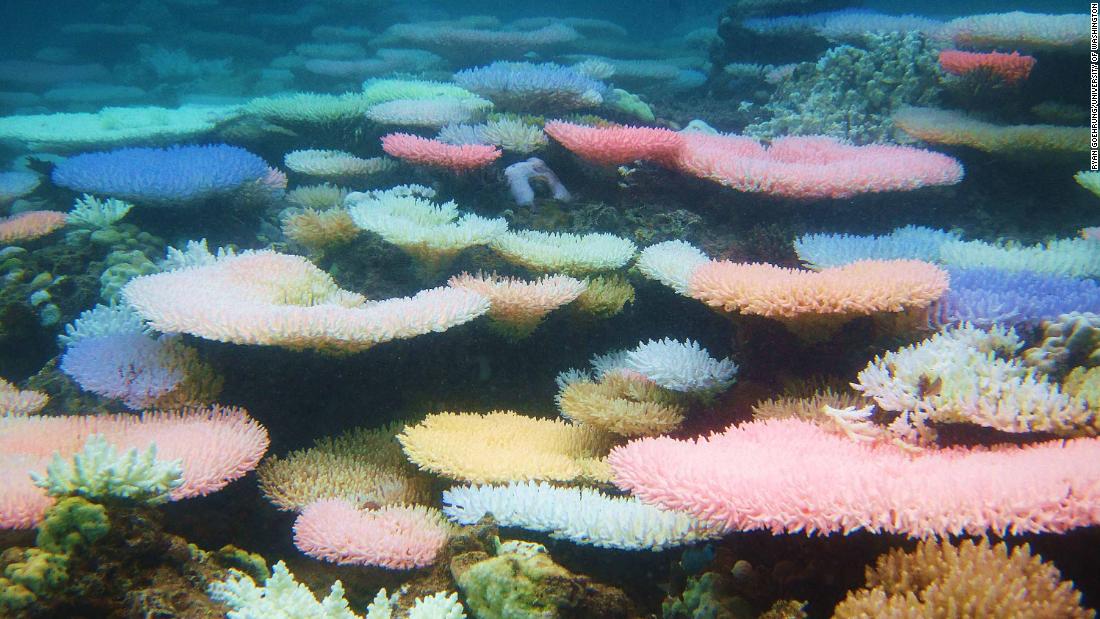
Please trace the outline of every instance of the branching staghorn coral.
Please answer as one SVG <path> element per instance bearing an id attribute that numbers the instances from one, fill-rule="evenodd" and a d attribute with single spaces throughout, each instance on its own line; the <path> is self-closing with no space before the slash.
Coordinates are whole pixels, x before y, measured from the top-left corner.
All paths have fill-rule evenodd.
<path id="1" fill-rule="evenodd" d="M 340 498 L 356 504 L 377 506 L 426 503 L 429 497 L 428 486 L 406 459 L 395 437 L 402 425 L 392 424 L 378 428 L 356 428 L 338 436 L 318 439 L 312 448 L 290 452 L 283 457 L 273 456 L 264 460 L 257 470 L 259 485 L 264 496 L 281 510 L 300 510 L 308 504 L 321 499 Z"/>
<path id="2" fill-rule="evenodd" d="M 578 479 L 606 480 L 608 472 L 603 458 L 611 447 L 611 436 L 594 429 L 554 420 L 526 417 L 510 411 L 499 411 L 486 414 L 466 413 L 433 413 L 420 423 L 407 426 L 398 438 L 408 459 L 422 469 L 455 479 L 476 483 L 489 483 L 534 480 L 567 481 Z"/>
<path id="3" fill-rule="evenodd" d="M 529 336 L 549 312 L 573 301 L 585 290 L 585 282 L 563 275 L 545 276 L 533 281 L 494 275 L 484 275 L 479 272 L 476 276 L 465 272 L 448 280 L 449 286 L 473 291 L 489 299 L 491 304 L 488 314 L 492 325 L 507 337 L 516 340 Z"/>
<path id="4" fill-rule="evenodd" d="M 1070 581 L 1063 581 L 1057 567 L 1032 554 L 1027 543 L 1010 551 L 1004 542 L 991 546 L 988 539 L 982 538 L 978 543 L 966 538 L 954 546 L 948 540 L 920 542 L 914 551 L 907 553 L 902 549 L 895 549 L 878 558 L 875 565 L 866 567 L 866 588 L 852 591 L 834 610 L 834 619 L 877 617 L 885 619 L 946 619 L 959 616 L 1004 619 L 1016 617 L 1057 617 L 1067 619 L 1084 619 L 1094 617 L 1094 612 L 1081 607 L 1081 596 Z"/>
<path id="5" fill-rule="evenodd" d="M 872 399 L 881 410 L 899 415 L 890 425 L 890 430 L 905 440 L 918 443 L 935 441 L 936 431 L 929 423 L 955 423 L 974 424 L 1008 432 L 1048 432 L 1063 436 L 1094 436 L 1100 432 L 1100 418 L 1084 401 L 1066 394 L 1045 375 L 1027 366 L 1014 356 L 1023 344 L 1014 331 L 996 327 L 988 332 L 969 325 L 945 330 L 916 345 L 904 347 L 875 358 L 859 375 L 853 388 Z"/>
<path id="6" fill-rule="evenodd" d="M 603 548 L 656 551 L 720 537 L 720 528 L 675 511 L 666 511 L 644 504 L 632 497 L 613 497 L 589 488 L 558 487 L 544 482 L 523 482 L 497 486 L 488 485 L 455 487 L 443 492 L 444 513 L 458 524 L 471 525 L 490 514 L 499 526 L 518 527 L 549 533 L 552 538 L 569 540 L 575 543 Z"/>
<path id="7" fill-rule="evenodd" d="M 295 619 L 301 617 L 322 617 L 326 619 L 364 619 L 349 609 L 342 583 L 338 580 L 334 582 L 327 596 L 319 602 L 306 585 L 297 582 L 283 561 L 279 561 L 274 567 L 271 575 L 262 586 L 257 586 L 251 577 L 237 570 L 230 570 L 230 576 L 224 581 L 211 584 L 207 592 L 214 600 L 224 603 L 232 609 L 226 616 L 230 619 Z"/>
<path id="8" fill-rule="evenodd" d="M 31 471 L 32 480 L 52 496 L 80 496 L 99 503 L 121 500 L 129 502 L 156 504 L 167 502 L 172 491 L 182 485 L 182 460 L 168 461 L 158 460 L 155 443 L 142 453 L 135 447 L 121 454 L 103 435 L 90 435 L 82 451 L 75 453 L 69 461 L 56 452 L 46 469 L 45 476 Z"/>
<path id="9" fill-rule="evenodd" d="M 69 225 L 90 229 L 96 229 L 107 228 L 122 219 L 131 209 L 134 205 L 112 198 L 101 200 L 88 194 L 84 194 L 76 200 L 74 206 L 69 212 L 67 221 Z"/>
<path id="10" fill-rule="evenodd" d="M 425 277 L 434 277 L 444 270 L 461 251 L 470 247 L 487 244 L 506 233 L 507 225 L 504 219 L 488 219 L 468 213 L 460 215 L 457 206 L 452 200 L 438 205 L 420 188 L 397 187 L 387 190 L 349 194 L 346 203 L 351 218 L 360 228 L 377 234 L 387 241 L 400 247 L 415 258 Z"/>

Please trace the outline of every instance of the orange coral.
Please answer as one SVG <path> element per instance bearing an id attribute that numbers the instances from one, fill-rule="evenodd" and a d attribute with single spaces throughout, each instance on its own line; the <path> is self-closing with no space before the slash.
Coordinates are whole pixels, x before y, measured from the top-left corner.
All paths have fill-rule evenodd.
<path id="1" fill-rule="evenodd" d="M 65 225 L 67 218 L 66 214 L 61 212 L 41 210 L 43 211 L 28 211 L 0 219 L 0 243 L 9 243 L 22 240 L 29 240 L 44 236 Z"/>
<path id="2" fill-rule="evenodd" d="M 516 278 L 477 274 L 462 273 L 449 279 L 448 285 L 455 288 L 461 288 L 475 292 L 489 299 L 491 304 L 488 315 L 495 325 L 510 337 L 519 338 L 529 335 L 549 312 L 576 299 L 586 288 L 585 282 L 563 275 L 546 276 L 532 282 Z"/>

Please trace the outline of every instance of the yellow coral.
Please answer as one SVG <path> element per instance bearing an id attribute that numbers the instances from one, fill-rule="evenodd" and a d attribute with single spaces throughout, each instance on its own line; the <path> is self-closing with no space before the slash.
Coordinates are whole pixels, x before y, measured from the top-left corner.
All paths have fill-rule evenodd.
<path id="1" fill-rule="evenodd" d="M 762 400 L 753 405 L 753 415 L 755 419 L 795 418 L 829 427 L 833 425 L 833 418 L 823 413 L 824 407 L 828 406 L 838 409 L 863 406 L 867 404 L 867 400 L 859 395 L 847 392 L 837 392 L 827 388 L 816 392 L 806 397 L 784 397 Z"/>
<path id="2" fill-rule="evenodd" d="M 1077 366 L 1064 378 L 1063 389 L 1069 395 L 1083 399 L 1089 408 L 1095 410 L 1100 409 L 1100 367 L 1087 368 Z"/>
<path id="3" fill-rule="evenodd" d="M 563 481 L 586 479 L 605 481 L 610 479 L 610 470 L 604 459 L 612 445 L 609 435 L 588 427 L 569 424 L 562 421 L 523 416 L 511 411 L 496 411 L 487 414 L 446 412 L 429 415 L 422 423 L 407 426 L 398 438 L 407 457 L 421 469 L 452 478 L 475 483 L 495 483 L 532 480 Z"/>
<path id="4" fill-rule="evenodd" d="M 618 274 L 585 278 L 586 289 L 577 298 L 574 305 L 578 311 L 599 318 L 608 318 L 621 312 L 627 303 L 632 303 L 635 299 L 635 289 L 624 277 Z"/>
<path id="5" fill-rule="evenodd" d="M 639 375 L 610 372 L 599 381 L 577 380 L 564 385 L 557 398 L 562 417 L 622 436 L 650 436 L 663 434 L 675 430 L 683 421 L 685 412 L 676 395 Z"/>
<path id="6" fill-rule="evenodd" d="M 991 547 L 985 538 L 978 543 L 966 539 L 957 547 L 946 541 L 922 541 L 912 553 L 907 554 L 898 548 L 878 558 L 875 566 L 867 568 L 867 588 L 852 591 L 834 610 L 834 619 L 854 619 L 1057 618 L 1062 619 L 1091 618 L 1095 613 L 1080 606 L 1080 595 L 1069 581 L 1062 581 L 1060 572 L 1052 565 L 1031 554 L 1028 545 L 1017 547 L 1010 553 L 1003 542 Z"/>
<path id="7" fill-rule="evenodd" d="M 958 112 L 938 109 L 909 107 L 900 110 L 892 117 L 897 126 L 912 137 L 934 144 L 962 145 L 998 155 L 1017 158 L 1061 156 L 1071 156 L 1088 150 L 1089 136 L 1087 127 L 1070 127 L 1040 124 L 1034 125 L 996 125 L 979 120 Z"/>
<path id="8" fill-rule="evenodd" d="M 320 250 L 348 243 L 359 235 L 360 231 L 346 211 L 342 210 L 319 211 L 310 208 L 300 211 L 291 213 L 283 218 L 283 232 L 287 238 L 311 249 Z"/>
<path id="9" fill-rule="evenodd" d="M 356 428 L 339 436 L 318 439 L 312 448 L 292 452 L 281 458 L 273 456 L 265 460 L 257 470 L 260 487 L 264 495 L 280 509 L 296 511 L 317 500 L 333 498 L 345 499 L 359 505 L 378 506 L 426 503 L 430 495 L 427 480 L 417 474 L 409 465 L 395 439 L 398 423 L 374 429 Z"/>

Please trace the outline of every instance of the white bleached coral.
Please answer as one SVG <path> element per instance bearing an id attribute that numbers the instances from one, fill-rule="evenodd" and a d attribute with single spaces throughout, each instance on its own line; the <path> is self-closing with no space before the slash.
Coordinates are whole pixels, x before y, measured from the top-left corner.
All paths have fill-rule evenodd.
<path id="1" fill-rule="evenodd" d="M 852 387 L 875 401 L 879 409 L 899 415 L 890 428 L 907 440 L 928 441 L 936 436 L 928 422 L 976 424 L 1007 432 L 1049 432 L 1063 436 L 1095 435 L 1100 428 L 1094 411 L 1089 411 L 1085 402 L 1066 394 L 1044 374 L 1026 366 L 1015 354 L 1022 344 L 1014 330 L 996 327 L 988 332 L 964 323 L 961 327 L 942 331 L 916 345 L 904 347 L 875 358 L 859 375 Z"/>
<path id="2" fill-rule="evenodd" d="M 543 482 L 525 482 L 496 486 L 489 485 L 456 487 L 443 493 L 444 513 L 458 524 L 474 524 L 486 515 L 492 515 L 497 524 L 547 532 L 555 539 L 565 539 L 581 544 L 628 550 L 661 550 L 721 536 L 721 527 L 708 525 L 683 513 L 663 510 L 647 505 L 632 497 L 612 497 L 593 489 L 559 487 Z"/>
<path id="3" fill-rule="evenodd" d="M 282 560 L 274 566 L 271 576 L 259 587 L 250 577 L 237 570 L 230 570 L 230 576 L 224 581 L 212 583 L 207 592 L 214 600 L 228 605 L 232 610 L 227 613 L 227 619 L 300 619 L 306 617 L 317 619 L 363 619 L 351 611 L 345 598 L 342 583 L 338 580 L 334 582 L 328 595 L 319 602 L 307 586 L 296 581 Z"/>
<path id="4" fill-rule="evenodd" d="M 636 262 L 637 269 L 646 277 L 669 286 L 679 294 L 687 296 L 692 272 L 696 267 L 709 261 L 708 257 L 699 249 L 684 241 L 672 240 L 656 244 L 642 250 Z"/>
<path id="5" fill-rule="evenodd" d="M 680 392 L 714 392 L 726 390 L 736 379 L 737 365 L 728 359 L 716 360 L 696 342 L 691 340 L 681 342 L 666 338 L 661 340 L 651 340 L 640 344 L 626 353 L 625 368 L 639 373 L 664 388 Z"/>
<path id="6" fill-rule="evenodd" d="M 129 212 L 133 205 L 113 198 L 102 200 L 88 194 L 84 194 L 74 202 L 74 206 L 69 212 L 67 220 L 69 225 L 90 229 L 96 229 L 107 228 L 123 218 Z"/>

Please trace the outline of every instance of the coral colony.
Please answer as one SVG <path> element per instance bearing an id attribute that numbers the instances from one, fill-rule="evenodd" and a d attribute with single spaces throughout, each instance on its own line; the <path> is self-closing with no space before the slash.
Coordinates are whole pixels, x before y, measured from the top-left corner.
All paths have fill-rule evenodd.
<path id="1" fill-rule="evenodd" d="M 0 617 L 103 617 L 415 619 L 1091 618 L 1100 599 L 1100 172 L 1088 168 L 1090 118 L 1081 87 L 1088 69 L 1089 15 L 1019 11 L 979 14 L 963 1 L 932 15 L 878 13 L 857 0 L 711 0 L 635 3 L 627 15 L 584 4 L 314 0 L 302 3 L 97 0 L 60 14 L 8 11 L 27 35 L 0 42 Z"/>

